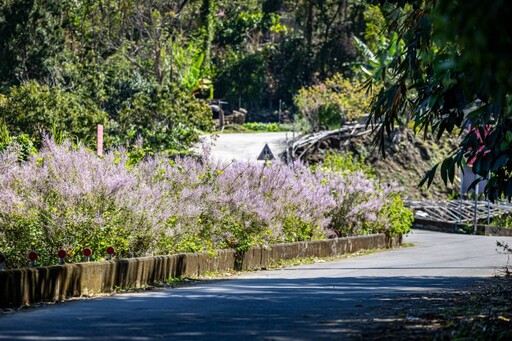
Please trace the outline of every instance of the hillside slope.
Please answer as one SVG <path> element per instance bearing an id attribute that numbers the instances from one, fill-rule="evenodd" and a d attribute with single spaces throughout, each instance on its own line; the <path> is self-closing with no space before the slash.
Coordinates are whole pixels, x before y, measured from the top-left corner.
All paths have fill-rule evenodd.
<path id="1" fill-rule="evenodd" d="M 343 154 L 350 153 L 365 160 L 365 162 L 373 167 L 378 177 L 385 182 L 396 181 L 405 188 L 405 199 L 413 200 L 428 199 L 446 199 L 454 195 L 458 195 L 459 189 L 459 176 L 454 185 L 446 187 L 439 176 L 436 177 L 431 187 L 427 189 L 426 186 L 418 189 L 418 184 L 426 172 L 448 155 L 457 145 L 457 136 L 444 138 L 439 141 L 431 137 L 424 138 L 407 128 L 393 130 L 391 136 L 385 138 L 385 157 L 373 143 L 374 137 L 372 133 L 354 137 L 342 136 L 335 134 L 316 143 L 312 146 L 298 151 L 295 155 L 302 155 L 301 159 L 309 163 L 323 162 L 328 151 L 338 152 Z"/>

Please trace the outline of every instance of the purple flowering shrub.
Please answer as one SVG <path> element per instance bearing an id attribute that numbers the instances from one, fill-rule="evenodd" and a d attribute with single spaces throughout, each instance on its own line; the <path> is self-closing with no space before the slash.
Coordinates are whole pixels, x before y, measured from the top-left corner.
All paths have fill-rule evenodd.
<path id="1" fill-rule="evenodd" d="M 401 197 L 401 189 L 396 182 L 389 184 L 378 183 L 377 177 L 372 166 L 365 163 L 364 158 L 355 157 L 351 154 L 340 154 L 330 152 L 322 165 L 315 165 L 314 169 L 319 169 L 324 172 L 334 172 L 347 182 L 341 186 L 337 186 L 342 192 L 336 192 L 335 196 L 344 196 L 344 200 L 337 205 L 331 215 L 332 217 L 331 224 L 336 235 L 341 236 L 353 235 L 357 231 L 369 232 L 376 231 L 383 231 L 389 235 L 404 234 L 409 232 L 414 219 L 413 212 L 406 208 Z M 349 174 L 360 174 L 356 177 L 346 178 Z M 386 227 L 382 230 L 382 226 Z"/>
<path id="2" fill-rule="evenodd" d="M 279 163 L 265 165 L 245 162 L 222 163 L 210 160 L 207 151 L 202 158 L 186 157 L 173 160 L 158 155 L 133 164 L 124 150 L 109 152 L 102 159 L 83 147 L 74 147 L 69 143 L 58 145 L 47 139 L 40 153 L 21 163 L 15 153 L 8 150 L 0 155 L 0 252 L 7 254 L 9 267 L 20 267 L 28 264 L 27 255 L 32 249 L 40 254 L 39 264 L 56 264 L 56 252 L 62 248 L 69 251 L 71 261 L 80 261 L 83 248 L 88 247 L 93 250 L 92 260 L 104 259 L 107 246 L 115 247 L 117 257 L 137 256 L 183 252 L 209 252 L 221 248 L 235 248 L 243 251 L 255 245 L 316 239 L 337 236 L 390 232 L 390 217 L 385 208 L 391 207 L 399 192 L 392 186 L 381 187 L 375 180 L 369 180 L 361 173 L 340 174 L 319 169 L 313 170 L 302 164 L 287 165 Z"/>

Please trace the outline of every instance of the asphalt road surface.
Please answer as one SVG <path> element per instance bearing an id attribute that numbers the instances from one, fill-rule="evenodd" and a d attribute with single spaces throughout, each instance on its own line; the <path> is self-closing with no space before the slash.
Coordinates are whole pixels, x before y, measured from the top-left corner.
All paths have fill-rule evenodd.
<path id="1" fill-rule="evenodd" d="M 366 332 L 396 315 L 394 302 L 399 299 L 458 290 L 499 273 L 501 268 L 507 264 L 507 255 L 497 253 L 496 240 L 512 242 L 512 238 L 460 235 L 421 231 L 416 230 L 404 239 L 406 243 L 414 243 L 414 246 L 379 252 L 332 262 L 323 262 L 277 270 L 245 273 L 234 278 L 217 281 L 206 281 L 192 286 L 118 295 L 112 297 L 73 301 L 0 314 L 0 340 L 243 340 L 364 340 Z"/>
<path id="2" fill-rule="evenodd" d="M 285 152 L 287 135 L 290 141 L 292 138 L 292 133 L 276 132 L 274 133 L 246 133 L 220 134 L 214 139 L 209 136 L 204 136 L 209 143 L 213 142 L 212 149 L 212 157 L 217 160 L 229 162 L 233 160 L 252 161 L 257 162 L 257 159 L 267 143 L 275 158 L 279 160 L 279 156 Z"/>

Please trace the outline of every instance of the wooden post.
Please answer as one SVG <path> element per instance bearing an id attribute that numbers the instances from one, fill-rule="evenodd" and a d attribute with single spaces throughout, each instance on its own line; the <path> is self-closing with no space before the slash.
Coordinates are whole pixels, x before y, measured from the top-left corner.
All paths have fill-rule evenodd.
<path id="1" fill-rule="evenodd" d="M 97 128 L 97 152 L 98 156 L 103 156 L 103 125 L 98 125 Z"/>
<path id="2" fill-rule="evenodd" d="M 279 124 L 283 123 L 282 120 L 282 101 L 280 98 L 279 102 L 278 117 L 278 122 Z"/>
<path id="3" fill-rule="evenodd" d="M 219 99 L 218 103 L 219 109 L 219 121 L 220 129 L 222 132 L 225 124 L 225 119 L 221 101 Z"/>

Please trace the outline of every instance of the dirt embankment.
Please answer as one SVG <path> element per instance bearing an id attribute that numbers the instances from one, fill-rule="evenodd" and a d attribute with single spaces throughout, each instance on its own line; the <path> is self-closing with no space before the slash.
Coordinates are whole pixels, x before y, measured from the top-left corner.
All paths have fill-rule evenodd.
<path id="1" fill-rule="evenodd" d="M 365 134 L 353 137 L 335 134 L 310 146 L 307 151 L 297 151 L 297 155 L 302 155 L 302 159 L 310 163 L 316 163 L 324 160 L 328 150 L 344 154 L 349 153 L 359 157 L 364 158 L 365 162 L 373 167 L 377 175 L 383 182 L 396 181 L 405 188 L 405 199 L 413 200 L 430 199 L 447 199 L 458 195 L 459 189 L 459 176 L 454 184 L 446 187 L 438 174 L 428 190 L 425 186 L 418 189 L 418 184 L 427 171 L 450 154 L 457 145 L 457 137 L 444 137 L 440 141 L 431 137 L 423 138 L 423 134 L 414 134 L 412 130 L 405 128 L 394 130 L 390 136 L 386 136 L 384 143 L 385 157 L 379 150 L 378 146 L 374 146 L 374 134 Z"/>

